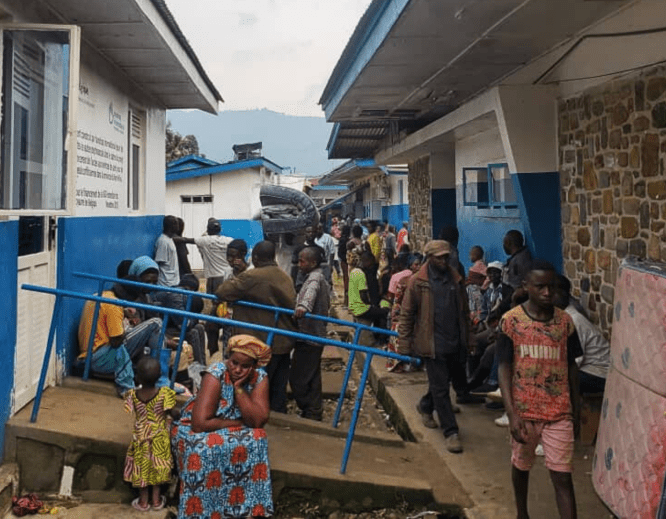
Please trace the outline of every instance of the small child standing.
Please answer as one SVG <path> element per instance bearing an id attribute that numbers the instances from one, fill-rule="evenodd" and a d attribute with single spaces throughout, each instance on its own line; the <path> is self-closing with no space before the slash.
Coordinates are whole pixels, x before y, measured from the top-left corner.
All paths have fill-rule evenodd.
<path id="1" fill-rule="evenodd" d="M 160 510 L 164 507 L 166 499 L 160 493 L 160 485 L 170 480 L 173 461 L 170 446 L 170 440 L 167 422 L 167 414 L 177 420 L 179 413 L 174 407 L 176 403 L 174 391 L 168 387 L 154 387 L 161 373 L 159 360 L 146 356 L 138 363 L 137 372 L 138 388 L 129 390 L 126 395 L 125 410 L 135 415 L 134 433 L 126 457 L 124 473 L 124 479 L 139 489 L 139 497 L 132 502 L 132 506 L 140 511 L 156 510 Z M 152 485 L 152 494 L 149 501 L 149 489 Z"/>

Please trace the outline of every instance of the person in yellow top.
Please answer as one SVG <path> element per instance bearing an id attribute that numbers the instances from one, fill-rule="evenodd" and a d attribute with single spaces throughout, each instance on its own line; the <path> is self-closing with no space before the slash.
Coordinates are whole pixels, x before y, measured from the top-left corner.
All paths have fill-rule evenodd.
<path id="1" fill-rule="evenodd" d="M 114 373 L 117 394 L 121 396 L 129 389 L 134 388 L 134 373 L 131 360 L 136 360 L 144 354 L 144 348 L 148 346 L 152 350 L 159 348 L 159 336 L 162 323 L 161 318 L 153 318 L 145 321 L 135 326 L 126 332 L 124 326 L 124 321 L 126 310 L 121 306 L 106 303 L 102 303 L 100 307 L 94 341 L 91 367 L 94 372 L 107 374 Z M 95 301 L 87 301 L 82 312 L 78 330 L 78 339 L 80 351 L 79 360 L 85 360 L 91 331 L 95 305 Z M 138 298 L 139 294 L 130 288 L 115 284 L 111 290 L 103 292 L 102 297 L 113 299 L 120 299 L 134 301 Z"/>
<path id="2" fill-rule="evenodd" d="M 382 238 L 380 234 L 381 225 L 373 221 L 370 225 L 371 225 L 372 232 L 367 239 L 367 242 L 369 246 L 371 251 L 375 257 L 376 261 L 379 262 L 382 248 Z"/>

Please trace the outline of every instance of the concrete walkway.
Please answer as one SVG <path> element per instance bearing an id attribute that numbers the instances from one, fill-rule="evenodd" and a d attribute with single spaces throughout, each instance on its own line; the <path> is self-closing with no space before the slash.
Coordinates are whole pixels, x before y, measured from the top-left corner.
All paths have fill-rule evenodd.
<path id="1" fill-rule="evenodd" d="M 483 404 L 460 406 L 463 410 L 457 417 L 464 449 L 463 454 L 451 454 L 446 449 L 443 435 L 440 430 L 429 429 L 423 426 L 420 415 L 415 407 L 421 396 L 427 392 L 427 378 L 424 371 L 398 374 L 388 372 L 385 367 L 385 360 L 380 357 L 373 357 L 370 379 L 373 389 L 403 436 L 413 437 L 422 448 L 429 448 L 436 453 L 440 465 L 452 473 L 471 498 L 472 504 L 466 512 L 470 519 L 514 519 L 516 515 L 511 478 L 510 449 L 510 434 L 508 429 L 494 425 L 494 419 L 501 416 L 501 412 L 487 410 Z M 591 473 L 593 447 L 584 446 L 577 442 L 574 463 L 574 482 L 579 518 L 610 519 L 614 517 L 597 496 L 592 486 Z M 529 498 L 530 517 L 541 519 L 559 519 L 548 471 L 542 457 L 537 459 L 531 474 Z M 343 307 L 338 306 L 335 310 L 339 319 L 350 320 L 350 316 Z M 366 356 L 357 354 L 359 370 Z"/>

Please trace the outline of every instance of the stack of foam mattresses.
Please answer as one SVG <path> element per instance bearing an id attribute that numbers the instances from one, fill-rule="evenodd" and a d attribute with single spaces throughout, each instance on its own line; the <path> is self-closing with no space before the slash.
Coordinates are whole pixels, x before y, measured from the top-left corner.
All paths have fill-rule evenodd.
<path id="1" fill-rule="evenodd" d="M 662 495 L 665 467 L 666 439 L 666 266 L 631 259 L 624 261 L 619 272 L 615 291 L 614 318 L 611 345 L 611 366 L 606 387 L 593 466 L 594 486 L 600 497 L 619 518 L 652 519 L 656 517 Z M 666 508 L 662 518 L 666 519 Z"/>

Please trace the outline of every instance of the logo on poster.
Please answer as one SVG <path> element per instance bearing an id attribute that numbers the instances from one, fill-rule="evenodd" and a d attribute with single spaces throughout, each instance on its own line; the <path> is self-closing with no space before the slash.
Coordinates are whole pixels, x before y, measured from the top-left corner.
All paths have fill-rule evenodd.
<path id="1" fill-rule="evenodd" d="M 123 123 L 121 114 L 115 111 L 112 102 L 109 105 L 109 122 L 114 128 L 114 129 L 120 133 L 124 133 L 125 128 Z"/>

